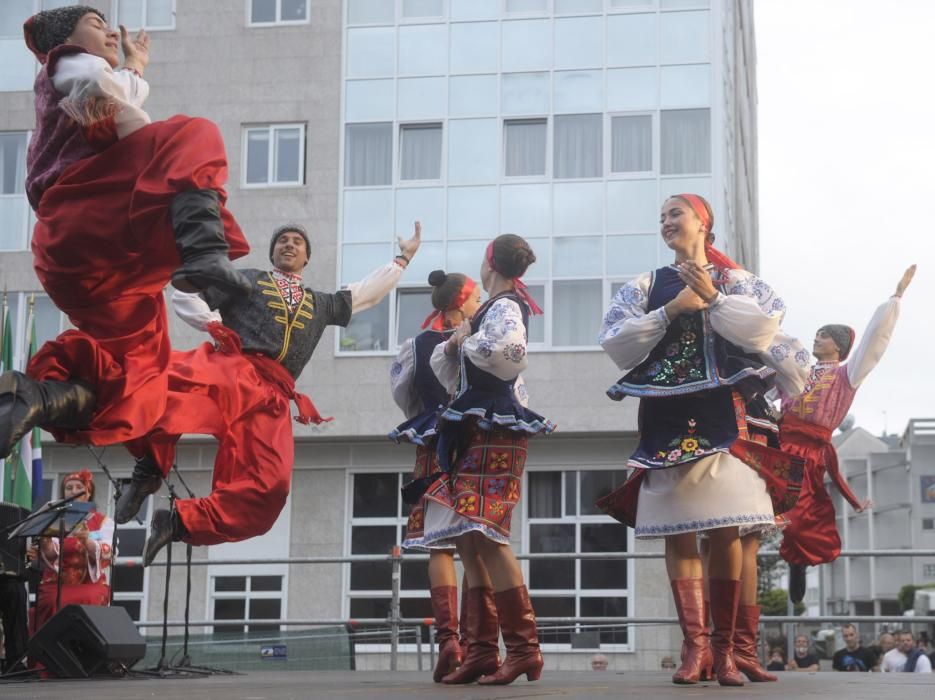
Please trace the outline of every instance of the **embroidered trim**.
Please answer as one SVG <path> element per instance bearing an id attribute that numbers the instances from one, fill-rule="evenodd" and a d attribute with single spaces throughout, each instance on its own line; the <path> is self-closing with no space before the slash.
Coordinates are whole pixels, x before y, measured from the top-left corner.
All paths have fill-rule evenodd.
<path id="1" fill-rule="evenodd" d="M 389 439 L 397 443 L 407 442 L 425 447 L 425 441 L 437 435 L 437 430 L 433 427 L 421 433 L 412 428 L 401 431 L 395 429 L 388 434 Z"/>
<path id="2" fill-rule="evenodd" d="M 676 466 L 681 466 L 694 461 L 709 457 L 718 452 L 730 454 L 730 447 L 719 447 L 707 450 L 701 454 L 696 453 L 696 456 L 682 461 L 677 464 L 666 464 L 665 459 L 656 460 L 645 458 L 640 459 L 632 457 L 628 459 L 627 466 L 632 468 L 653 469 L 661 469 Z"/>
<path id="3" fill-rule="evenodd" d="M 300 317 L 312 320 L 314 308 L 307 292 L 303 287 L 302 296 L 295 313 L 290 321 L 288 317 L 288 310 L 285 317 L 275 316 L 275 320 L 285 325 L 282 349 L 275 361 L 280 363 L 288 355 L 292 332 L 295 328 L 304 329 L 305 325 L 299 321 Z M 288 307 L 288 302 L 284 296 L 272 273 L 267 271 L 269 282 L 258 280 L 258 284 L 267 287 L 272 287 L 279 298 L 284 310 Z M 263 289 L 264 294 L 269 293 Z"/>
<path id="4" fill-rule="evenodd" d="M 774 513 L 749 513 L 675 523 L 669 523 L 657 525 L 637 526 L 634 533 L 636 537 L 659 537 L 687 532 L 707 530 L 736 525 L 773 525 L 775 520 Z"/>
<path id="5" fill-rule="evenodd" d="M 477 407 L 462 412 L 448 407 L 439 418 L 455 422 L 463 421 L 465 417 L 469 416 L 477 418 L 477 424 L 481 429 L 490 431 L 494 426 L 501 426 L 517 432 L 526 432 L 531 434 L 550 433 L 555 430 L 555 424 L 549 420 L 542 421 L 537 419 L 533 421 L 518 420 L 514 414 L 499 414 L 495 412 L 488 419 L 487 408 Z"/>
<path id="6" fill-rule="evenodd" d="M 460 516 L 462 520 L 456 525 L 425 533 L 422 538 L 407 539 L 403 542 L 402 547 L 420 546 L 432 548 L 447 547 L 453 544 L 452 540 L 468 532 L 477 531 L 492 540 L 501 544 L 510 544 L 509 537 L 501 534 L 489 526 Z"/>

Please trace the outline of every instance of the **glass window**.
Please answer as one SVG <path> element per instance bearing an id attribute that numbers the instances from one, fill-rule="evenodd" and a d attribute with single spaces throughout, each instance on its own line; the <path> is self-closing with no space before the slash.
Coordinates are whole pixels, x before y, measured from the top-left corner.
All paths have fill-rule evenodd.
<path id="1" fill-rule="evenodd" d="M 521 232 L 525 236 L 549 236 L 552 231 L 552 208 L 551 185 L 534 185 L 510 185 L 501 187 L 501 231 L 506 232 Z"/>
<path id="2" fill-rule="evenodd" d="M 603 47 L 602 34 L 604 26 L 603 17 L 577 17 L 573 18 L 555 19 L 554 24 L 554 34 L 555 47 L 554 68 L 561 69 L 600 67 L 603 63 Z"/>
<path id="3" fill-rule="evenodd" d="M 661 46 L 661 64 L 709 62 L 710 58 L 710 50 L 709 11 L 698 12 L 685 12 L 665 13 L 661 14 L 661 34 L 665 39 Z"/>
<path id="4" fill-rule="evenodd" d="M 662 67 L 660 71 L 661 91 L 661 104 L 662 108 L 705 106 L 710 104 L 710 85 L 711 71 L 710 64 L 667 66 Z"/>
<path id="5" fill-rule="evenodd" d="M 419 249 L 419 253 L 411 262 L 407 268 L 406 278 L 408 282 L 425 282 L 432 270 L 444 268 L 445 260 L 444 242 L 430 242 L 424 241 Z M 408 231 L 412 230 L 410 225 Z"/>
<path id="6" fill-rule="evenodd" d="M 0 250 L 23 250 L 27 248 L 29 207 L 25 194 L 26 156 L 28 132 L 0 132 L 0 220 L 4 224 L 0 229 Z"/>
<path id="7" fill-rule="evenodd" d="M 447 245 L 447 265 L 446 270 L 462 272 L 479 281 L 479 273 L 486 247 L 490 239 L 486 238 L 482 240 L 464 241 L 449 241 Z"/>
<path id="8" fill-rule="evenodd" d="M 599 233 L 603 231 L 603 185 L 599 182 L 592 183 L 561 183 L 554 186 L 555 213 L 554 218 L 554 234 L 578 234 Z"/>
<path id="9" fill-rule="evenodd" d="M 688 8 L 705 7 L 709 7 L 710 0 L 660 0 L 660 6 L 662 10 Z"/>
<path id="10" fill-rule="evenodd" d="M 498 68 L 499 23 L 495 22 L 477 22 L 475 23 L 451 24 L 450 73 L 487 73 L 496 72 Z"/>
<path id="11" fill-rule="evenodd" d="M 449 79 L 449 116 L 455 117 L 497 114 L 498 108 L 499 88 L 497 75 L 473 75 L 471 76 L 454 76 Z"/>
<path id="12" fill-rule="evenodd" d="M 396 66 L 396 38 L 395 27 L 375 27 L 373 28 L 353 28 L 348 30 L 347 35 L 346 62 L 346 76 L 350 78 L 357 77 L 390 77 L 395 74 Z"/>
<path id="13" fill-rule="evenodd" d="M 344 192 L 343 227 L 343 235 L 342 239 L 343 243 L 376 242 L 390 243 L 394 240 L 393 209 L 393 191 L 389 189 L 377 189 L 375 190 L 348 190 Z M 407 230 L 412 226 L 411 222 L 401 230 Z M 344 281 L 357 281 L 354 278 Z"/>
<path id="14" fill-rule="evenodd" d="M 502 23 L 501 70 L 505 72 L 514 71 L 548 70 L 552 63 L 552 36 L 550 20 L 531 20 L 509 21 Z"/>
<path id="15" fill-rule="evenodd" d="M 250 25 L 306 22 L 308 18 L 308 0 L 250 0 Z"/>
<path id="16" fill-rule="evenodd" d="M 35 319 L 36 343 L 37 347 L 48 341 L 53 339 L 60 333 L 62 325 L 62 314 L 49 297 L 44 295 L 35 295 L 34 312 Z"/>
<path id="17" fill-rule="evenodd" d="M 444 0 L 402 0 L 402 18 L 408 18 L 439 17 L 444 17 Z"/>
<path id="18" fill-rule="evenodd" d="M 607 35 L 606 46 L 608 66 L 638 66 L 655 65 L 657 61 L 657 15 L 653 13 L 612 15 L 607 18 Z"/>
<path id="19" fill-rule="evenodd" d="M 355 80 L 346 82 L 345 120 L 349 122 L 376 120 L 391 120 L 395 118 L 396 107 L 394 82 L 391 78 L 381 80 Z"/>
<path id="20" fill-rule="evenodd" d="M 34 0 L 6 0 L 3 11 L 0 14 L 0 37 L 16 38 L 23 44 L 23 24 L 35 11 L 35 4 Z"/>
<path id="21" fill-rule="evenodd" d="M 501 109 L 504 114 L 541 114 L 550 112 L 550 90 L 548 73 L 519 73 L 502 75 L 501 92 Z"/>
<path id="22" fill-rule="evenodd" d="M 245 128 L 245 146 L 244 181 L 246 185 L 268 186 L 279 185 L 299 185 L 304 183 L 304 126 L 296 125 L 270 125 Z"/>
<path id="23" fill-rule="evenodd" d="M 662 175 L 679 174 L 706 173 L 711 171 L 710 109 L 695 109 L 693 110 L 676 110 L 662 111 L 660 124 L 661 144 L 661 171 Z"/>
<path id="24" fill-rule="evenodd" d="M 213 620 L 278 620 L 282 618 L 282 606 L 283 576 L 270 576 L 212 576 Z M 232 633 L 277 631 L 281 628 L 275 624 L 260 624 L 238 625 L 214 625 L 214 633 Z"/>
<path id="25" fill-rule="evenodd" d="M 448 152 L 448 179 L 450 183 L 466 183 L 491 182 L 497 180 L 499 157 L 499 124 L 497 119 L 465 119 L 449 121 Z"/>
<path id="26" fill-rule="evenodd" d="M 656 180 L 628 180 L 607 183 L 607 232 L 658 232 L 659 209 L 662 200 L 666 195 L 665 191 L 659 196 Z M 684 190 L 673 190 L 679 192 Z"/>
<path id="27" fill-rule="evenodd" d="M 554 11 L 556 15 L 563 14 L 578 14 L 594 12 L 599 13 L 602 11 L 603 0 L 554 0 Z"/>
<path id="28" fill-rule="evenodd" d="M 553 281 L 552 310 L 552 345 L 559 347 L 576 347 L 593 346 L 597 344 L 597 331 L 603 311 L 602 284 L 600 280 L 589 280 L 585 281 Z"/>
<path id="29" fill-rule="evenodd" d="M 527 539 L 530 552 L 618 553 L 630 551 L 629 530 L 594 509 L 592 500 L 623 481 L 624 471 L 567 471 L 556 472 L 527 471 L 529 498 Z M 629 560 L 531 560 L 528 581 L 531 598 L 538 616 L 626 617 L 628 613 L 628 586 L 630 578 Z M 584 638 L 592 637 L 596 649 L 602 644 L 627 644 L 626 627 L 607 627 L 597 635 L 576 634 L 575 646 L 580 649 Z M 572 640 L 572 632 L 567 630 L 550 630 L 548 624 L 539 624 L 540 641 L 569 644 Z"/>
<path id="30" fill-rule="evenodd" d="M 440 187 L 408 187 L 396 189 L 396 217 L 395 232 L 408 236 L 416 220 L 421 221 L 422 225 L 422 241 L 443 240 L 445 233 L 445 189 Z M 423 254 L 420 248 L 419 257 Z"/>
<path id="31" fill-rule="evenodd" d="M 552 273 L 554 277 L 581 277 L 600 276 L 602 272 L 603 249 L 601 237 L 557 237 L 553 239 L 555 258 Z"/>
<path id="32" fill-rule="evenodd" d="M 660 265 L 658 254 L 658 246 L 659 236 L 651 234 L 644 235 L 607 236 L 606 269 L 607 275 L 619 277 L 635 275 L 657 269 Z"/>
<path id="33" fill-rule="evenodd" d="M 648 172 L 653 170 L 652 163 L 652 117 L 648 115 L 614 116 L 611 121 L 611 172 L 615 173 L 636 172 Z"/>
<path id="34" fill-rule="evenodd" d="M 632 68 L 612 69 L 607 71 L 607 110 L 616 111 L 647 109 L 655 109 L 658 104 L 658 70 L 654 68 Z"/>
<path id="35" fill-rule="evenodd" d="M 400 126 L 400 180 L 438 180 L 441 175 L 441 162 L 442 128 L 441 124 L 412 124 Z"/>
<path id="36" fill-rule="evenodd" d="M 382 244 L 345 244 L 342 248 L 342 284 L 347 284 L 358 281 L 378 267 L 392 260 L 393 248 L 389 243 Z"/>
<path id="37" fill-rule="evenodd" d="M 378 304 L 371 308 L 353 315 L 347 327 L 341 330 L 339 344 L 341 352 L 375 351 L 389 350 L 389 295 Z M 344 247 L 345 260 L 348 253 L 348 246 Z M 383 256 L 382 260 L 389 260 L 389 256 Z M 376 265 L 366 271 L 371 271 Z"/>
<path id="38" fill-rule="evenodd" d="M 585 114 L 581 115 L 556 115 L 554 119 L 553 162 L 553 171 L 555 179 L 599 177 L 602 175 L 603 150 L 602 145 L 602 116 L 598 114 Z"/>
<path id="39" fill-rule="evenodd" d="M 554 111 L 575 113 L 603 110 L 603 76 L 600 70 L 591 71 L 563 71 L 554 73 Z"/>
<path id="40" fill-rule="evenodd" d="M 395 20 L 395 3 L 384 0 L 348 0 L 348 24 L 393 24 Z"/>
<path id="41" fill-rule="evenodd" d="M 485 238 L 490 239 L 498 235 L 498 189 L 492 185 L 484 187 L 457 187 L 448 189 L 448 238 Z M 470 270 L 475 271 L 480 264 L 478 260 L 476 264 L 472 262 Z"/>
<path id="42" fill-rule="evenodd" d="M 32 91 L 37 63 L 33 55 L 26 46 L 22 37 L 22 22 L 19 26 L 20 35 L 16 38 L 0 38 L 0 91 Z"/>
<path id="43" fill-rule="evenodd" d="M 505 0 L 505 11 L 509 13 L 545 13 L 548 8 L 547 0 Z"/>
<path id="44" fill-rule="evenodd" d="M 347 124 L 345 134 L 345 185 L 350 187 L 359 186 L 390 185 L 392 181 L 392 123 L 365 123 L 363 124 Z"/>
<path id="45" fill-rule="evenodd" d="M 395 517 L 398 512 L 397 497 L 398 475 L 394 473 L 376 473 L 372 474 L 354 474 L 353 504 L 352 517 Z"/>
<path id="46" fill-rule="evenodd" d="M 499 16 L 501 0 L 449 0 L 450 10 L 450 15 L 452 20 L 472 20 L 495 19 Z"/>
<path id="47" fill-rule="evenodd" d="M 445 73 L 445 67 L 448 57 L 448 36 L 447 25 L 443 24 L 421 25 L 404 26 L 399 29 L 399 75 L 436 75 Z"/>
<path id="48" fill-rule="evenodd" d="M 551 246 L 553 238 L 534 238 L 524 236 L 536 256 L 536 260 L 529 268 L 525 276 L 526 278 L 535 279 L 540 279 L 549 277 L 551 266 L 550 260 L 551 256 Z M 544 308 L 542 304 L 537 297 L 535 297 L 541 308 Z"/>
<path id="49" fill-rule="evenodd" d="M 547 119 L 530 119 L 528 120 L 505 120 L 504 125 L 504 172 L 506 176 L 544 176 L 546 172 Z"/>
<path id="50" fill-rule="evenodd" d="M 545 315 L 530 315 L 527 330 L 528 343 L 545 343 Z M 545 286 L 540 284 L 529 284 L 527 287 L 529 293 L 540 307 L 546 309 L 545 296 Z M 537 259 L 532 268 L 537 268 L 544 269 L 544 274 L 548 274 L 547 259 L 544 266 L 543 268 L 543 259 L 540 255 L 540 251 L 547 251 L 548 239 L 543 239 L 535 248 Z"/>
<path id="51" fill-rule="evenodd" d="M 610 8 L 613 10 L 619 10 L 651 6 L 654 4 L 654 0 L 610 0 Z"/>
<path id="52" fill-rule="evenodd" d="M 149 29 L 173 29 L 175 24 L 174 19 L 175 9 L 173 0 L 117 0 L 117 16 L 116 21 L 131 30 L 142 28 Z M 46 2 L 45 9 L 49 9 Z"/>
<path id="53" fill-rule="evenodd" d="M 421 78 L 398 78 L 398 115 L 399 120 L 434 119 L 442 118 L 446 115 L 447 101 L 447 79 L 443 77 L 425 77 Z"/>
<path id="54" fill-rule="evenodd" d="M 397 296 L 398 300 L 397 313 L 397 328 L 396 341 L 397 345 L 402 345 L 407 339 L 418 335 L 421 331 L 421 324 L 433 309 L 431 301 L 431 289 L 400 289 Z"/>

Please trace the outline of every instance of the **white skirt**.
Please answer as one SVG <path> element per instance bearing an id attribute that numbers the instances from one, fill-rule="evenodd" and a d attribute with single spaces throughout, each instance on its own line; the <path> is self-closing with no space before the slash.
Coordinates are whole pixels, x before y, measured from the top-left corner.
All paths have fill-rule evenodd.
<path id="1" fill-rule="evenodd" d="M 775 524 L 772 503 L 763 480 L 754 470 L 728 453 L 720 452 L 682 466 L 648 470 L 640 489 L 636 520 L 635 537 L 647 539 L 732 526 L 743 526 L 745 531 Z"/>

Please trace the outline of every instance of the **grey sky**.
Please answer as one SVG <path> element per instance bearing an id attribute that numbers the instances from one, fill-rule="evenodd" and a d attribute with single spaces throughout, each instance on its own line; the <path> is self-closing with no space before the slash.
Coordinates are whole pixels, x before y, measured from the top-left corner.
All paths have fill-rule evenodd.
<path id="1" fill-rule="evenodd" d="M 935 62 L 935 3 L 925 0 L 894 0 L 884 3 L 861 0 L 756 0 L 755 15 L 758 54 L 761 275 L 785 297 L 789 310 L 784 326 L 810 348 L 815 329 L 827 322 L 847 323 L 857 330 L 858 342 L 874 310 L 892 294 L 904 269 L 913 262 L 920 267 L 904 299 L 901 316 L 886 355 L 861 388 L 852 409 L 859 425 L 878 435 L 884 428 L 901 434 L 910 418 L 935 418 L 935 325 L 930 307 L 935 296 L 935 258 L 933 254 L 935 187 L 935 97 L 931 72 Z"/>

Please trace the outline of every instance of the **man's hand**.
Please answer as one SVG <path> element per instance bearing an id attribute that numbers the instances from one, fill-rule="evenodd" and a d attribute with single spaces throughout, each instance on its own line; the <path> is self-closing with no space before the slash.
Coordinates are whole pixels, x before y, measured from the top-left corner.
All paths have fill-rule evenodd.
<path id="1" fill-rule="evenodd" d="M 405 240 L 400 237 L 397 239 L 401 254 L 411 260 L 418 250 L 421 244 L 421 233 L 422 229 L 420 221 L 416 221 L 414 227 L 414 234 L 412 238 Z"/>
<path id="2" fill-rule="evenodd" d="M 897 286 L 895 296 L 902 297 L 903 294 L 908 287 L 912 280 L 916 271 L 917 266 L 913 264 L 905 271 Z"/>
<path id="3" fill-rule="evenodd" d="M 144 29 L 140 29 L 132 40 L 125 26 L 120 25 L 121 42 L 125 58 L 124 63 L 125 67 L 136 70 L 142 76 L 149 61 L 149 55 L 150 37 Z"/>

